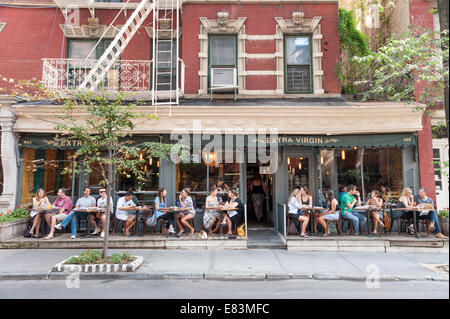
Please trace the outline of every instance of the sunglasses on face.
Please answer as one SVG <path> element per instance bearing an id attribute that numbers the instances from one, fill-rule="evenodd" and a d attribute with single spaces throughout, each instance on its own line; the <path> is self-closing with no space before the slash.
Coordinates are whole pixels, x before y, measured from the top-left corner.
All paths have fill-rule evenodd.
<path id="1" fill-rule="evenodd" d="M 106 193 L 106 191 L 102 191 L 104 190 L 98 192 L 102 193 Z"/>

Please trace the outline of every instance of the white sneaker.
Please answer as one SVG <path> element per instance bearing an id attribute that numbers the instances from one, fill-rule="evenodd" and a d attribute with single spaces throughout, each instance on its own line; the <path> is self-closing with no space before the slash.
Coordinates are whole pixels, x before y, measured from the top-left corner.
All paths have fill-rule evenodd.
<path id="1" fill-rule="evenodd" d="M 105 237 L 105 232 L 101 232 L 101 233 L 100 237 L 103 238 Z"/>
<path id="2" fill-rule="evenodd" d="M 76 239 L 76 236 L 72 235 L 70 238 L 72 239 Z"/>
<path id="3" fill-rule="evenodd" d="M 95 227 L 94 233 L 93 231 L 92 235 L 95 235 L 101 232 L 101 229 L 97 227 L 96 229 Z"/>
<path id="4" fill-rule="evenodd" d="M 173 234 L 175 234 L 175 230 L 173 228 L 169 228 L 168 231 L 168 233 Z"/>
<path id="5" fill-rule="evenodd" d="M 58 224 L 54 226 L 55 228 L 56 229 L 61 230 L 62 229 L 62 225 L 60 224 Z"/>

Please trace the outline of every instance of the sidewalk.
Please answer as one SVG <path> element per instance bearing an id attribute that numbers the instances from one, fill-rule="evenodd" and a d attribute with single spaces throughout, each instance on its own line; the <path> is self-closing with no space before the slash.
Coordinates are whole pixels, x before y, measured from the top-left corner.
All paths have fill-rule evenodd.
<path id="1" fill-rule="evenodd" d="M 380 281 L 398 281 L 421 280 L 448 281 L 448 274 L 433 270 L 433 266 L 423 266 L 449 264 L 449 255 L 432 253 L 372 253 L 350 252 L 308 252 L 260 249 L 239 251 L 217 250 L 111 250 L 110 253 L 128 251 L 131 255 L 144 256 L 144 264 L 134 273 L 111 273 L 107 274 L 93 273 L 80 274 L 81 279 L 202 279 L 225 280 L 276 280 L 299 279 L 364 281 L 368 276 L 373 276 L 378 272 Z M 0 280 L 66 279 L 68 273 L 50 273 L 49 269 L 57 263 L 70 256 L 77 255 L 84 250 L 0 250 Z"/>

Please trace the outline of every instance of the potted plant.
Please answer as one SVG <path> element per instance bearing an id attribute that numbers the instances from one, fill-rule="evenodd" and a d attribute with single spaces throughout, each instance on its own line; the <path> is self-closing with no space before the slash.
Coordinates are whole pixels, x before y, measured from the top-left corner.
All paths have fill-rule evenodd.
<path id="1" fill-rule="evenodd" d="M 25 208 L 21 207 L 16 207 L 15 209 L 7 211 L 6 213 L 0 213 L 0 242 L 5 241 L 9 239 L 18 237 L 22 235 L 27 226 L 28 219 L 29 215 L 29 211 Z"/>
<path id="2" fill-rule="evenodd" d="M 449 208 L 444 208 L 446 209 L 439 210 L 438 215 L 439 222 L 443 233 L 447 236 L 448 236 L 449 232 L 449 224 L 448 220 L 449 212 Z"/>

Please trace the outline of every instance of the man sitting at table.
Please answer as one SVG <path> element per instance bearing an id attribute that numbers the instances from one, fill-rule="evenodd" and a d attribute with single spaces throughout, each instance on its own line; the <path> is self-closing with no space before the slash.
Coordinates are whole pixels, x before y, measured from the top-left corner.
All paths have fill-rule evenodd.
<path id="1" fill-rule="evenodd" d="M 98 219 L 100 219 L 102 223 L 101 235 L 99 236 L 103 239 L 105 235 L 106 223 L 106 216 L 105 211 L 106 213 L 107 201 L 106 190 L 107 189 L 103 188 L 99 190 L 100 197 L 97 200 L 97 207 L 99 208 L 103 208 L 106 210 L 102 211 L 101 211 L 96 214 L 92 214 L 92 223 L 94 223 L 95 224 Z M 110 197 L 110 212 L 112 215 L 113 211 L 113 204 L 112 197 Z"/>
<path id="2" fill-rule="evenodd" d="M 50 227 L 50 233 L 43 239 L 52 239 L 54 236 L 54 231 L 56 222 L 63 221 L 69 214 L 72 209 L 73 205 L 71 198 L 66 195 L 67 191 L 63 188 L 60 188 L 57 193 L 58 198 L 54 202 L 51 209 L 57 209 L 58 211 L 56 214 L 52 213 L 46 213 L 45 218 Z"/>
<path id="3" fill-rule="evenodd" d="M 341 214 L 343 218 L 352 221 L 354 228 L 355 236 L 359 236 L 359 228 L 366 223 L 367 219 L 366 217 L 358 213 L 353 211 L 353 208 L 356 203 L 361 207 L 361 202 L 360 193 L 356 189 L 355 185 L 351 184 L 347 186 L 347 192 L 342 196 L 341 205 Z M 357 199 L 353 196 L 356 195 Z"/>
<path id="4" fill-rule="evenodd" d="M 419 217 L 417 218 L 422 219 L 426 219 L 430 220 L 429 231 L 433 231 L 436 233 L 435 237 L 440 238 L 446 239 L 449 238 L 442 234 L 436 210 L 434 208 L 434 202 L 432 198 L 428 197 L 427 196 L 427 188 L 423 187 L 419 189 L 419 195 L 417 199 L 417 203 L 418 205 L 427 204 L 431 207 L 433 207 L 433 209 L 427 212 L 421 212 Z"/>
<path id="5" fill-rule="evenodd" d="M 129 212 L 135 210 L 136 204 L 132 200 L 134 195 L 132 192 L 128 192 L 122 197 L 118 199 L 116 210 L 116 218 L 125 222 L 123 236 L 129 236 L 129 229 L 136 224 L 136 218 L 135 214 Z"/>
<path id="6" fill-rule="evenodd" d="M 62 222 L 55 226 L 56 229 L 62 229 L 68 226 L 69 223 L 71 223 L 71 239 L 75 239 L 77 235 L 78 218 L 86 218 L 89 213 L 72 211 Z M 90 187 L 83 187 L 83 197 L 79 198 L 76 203 L 74 210 L 81 209 L 79 208 L 85 209 L 93 207 L 96 207 L 96 201 L 94 197 L 90 196 Z M 100 230 L 94 220 L 93 226 L 94 224 L 95 230 L 94 235 L 101 231 Z"/>

